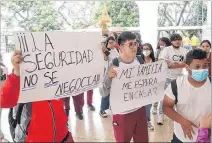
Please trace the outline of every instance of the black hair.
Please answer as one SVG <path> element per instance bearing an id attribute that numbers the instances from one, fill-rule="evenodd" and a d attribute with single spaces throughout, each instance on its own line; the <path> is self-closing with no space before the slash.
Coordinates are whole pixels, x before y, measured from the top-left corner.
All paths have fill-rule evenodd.
<path id="1" fill-rule="evenodd" d="M 194 49 L 188 52 L 186 56 L 186 64 L 189 65 L 190 65 L 193 60 L 196 59 L 200 60 L 208 58 L 207 57 L 207 53 L 204 51 L 198 48 L 197 48 L 195 49 Z"/>
<path id="2" fill-rule="evenodd" d="M 138 44 L 137 51 L 136 55 L 141 55 L 142 53 L 143 47 L 141 41 L 137 39 L 136 41 Z"/>
<path id="3" fill-rule="evenodd" d="M 208 43 L 211 49 L 211 42 L 208 40 L 203 40 L 200 45 L 202 46 L 203 43 Z"/>
<path id="4" fill-rule="evenodd" d="M 124 31 L 126 32 L 123 32 L 119 35 L 118 40 L 118 45 L 120 45 L 127 41 L 128 40 L 136 40 L 136 35 L 132 32 L 128 31 Z"/>
<path id="5" fill-rule="evenodd" d="M 159 41 L 163 41 L 166 45 L 166 47 L 171 46 L 172 45 L 170 40 L 168 39 L 170 38 L 165 37 L 161 37 L 158 42 L 157 47 L 157 49 L 160 49 L 159 42 Z"/>
<path id="6" fill-rule="evenodd" d="M 182 40 L 182 36 L 181 38 L 180 34 L 175 33 L 171 35 L 170 40 L 171 42 L 177 40 Z"/>
<path id="7" fill-rule="evenodd" d="M 113 34 L 115 37 L 116 43 L 118 39 L 118 34 L 115 32 L 110 33 Z"/>
<path id="8" fill-rule="evenodd" d="M 110 35 L 106 34 L 101 35 L 107 37 Z"/>
<path id="9" fill-rule="evenodd" d="M 141 37 L 140 33 L 136 32 L 135 35 L 136 35 L 136 39 L 140 40 L 141 42 Z"/>
<path id="10" fill-rule="evenodd" d="M 105 43 L 105 44 L 106 49 L 110 40 L 111 40 L 115 41 L 114 37 L 110 36 L 111 37 L 108 37 Z"/>
<path id="11" fill-rule="evenodd" d="M 142 45 L 144 46 L 148 46 L 149 47 L 151 51 L 150 55 L 149 55 L 152 60 L 152 62 L 153 62 L 157 61 L 155 60 L 154 51 L 152 45 L 150 43 L 146 43 Z"/>

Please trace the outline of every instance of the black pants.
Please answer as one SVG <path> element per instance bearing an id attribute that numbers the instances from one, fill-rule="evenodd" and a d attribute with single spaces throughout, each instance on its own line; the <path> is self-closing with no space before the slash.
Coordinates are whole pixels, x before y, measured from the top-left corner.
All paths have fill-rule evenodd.
<path id="1" fill-rule="evenodd" d="M 172 138 L 171 143 L 184 143 L 178 139 L 174 133 L 173 135 L 173 140 Z"/>

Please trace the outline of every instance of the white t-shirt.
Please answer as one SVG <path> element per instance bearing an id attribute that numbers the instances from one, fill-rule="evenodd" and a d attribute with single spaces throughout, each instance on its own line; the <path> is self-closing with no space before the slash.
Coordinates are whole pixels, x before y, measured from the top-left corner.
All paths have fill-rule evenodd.
<path id="1" fill-rule="evenodd" d="M 178 90 L 177 88 L 178 94 L 178 100 L 175 111 L 185 118 L 191 121 L 196 125 L 199 126 L 199 122 L 201 117 L 202 117 L 208 113 L 211 113 L 211 84 L 209 79 L 208 78 L 204 85 L 198 88 L 192 86 L 188 80 L 188 76 L 184 75 L 185 76 L 179 77 L 177 79 L 177 84 Z M 197 137 L 198 133 L 198 128 L 193 127 L 194 131 L 195 131 L 195 135 L 193 135 L 193 140 L 185 139 L 184 134 L 180 124 L 176 122 L 174 122 L 174 132 L 178 139 L 182 141 L 183 142 L 196 142 Z M 175 97 L 172 92 L 171 85 L 170 83 L 168 87 L 165 91 L 165 95 L 167 95 L 170 99 L 175 100 Z"/>
<path id="2" fill-rule="evenodd" d="M 181 47 L 178 49 L 177 49 L 172 46 L 168 46 L 170 47 L 165 47 L 161 52 L 159 56 L 159 59 L 167 59 L 172 62 L 180 62 L 185 61 L 186 56 L 187 52 L 187 50 L 186 49 Z M 169 69 L 168 73 L 168 77 L 166 78 L 175 79 L 179 76 L 183 75 L 183 68 L 180 68 L 176 69 Z"/>
<path id="3" fill-rule="evenodd" d="M 139 60 L 138 62 L 137 58 L 130 64 L 126 64 L 122 62 L 119 63 L 119 67 L 123 67 L 122 68 L 126 66 L 133 65 L 140 65 Z M 141 108 L 142 107 L 134 109 L 121 113 L 118 114 L 126 114 L 137 111 L 137 110 Z"/>

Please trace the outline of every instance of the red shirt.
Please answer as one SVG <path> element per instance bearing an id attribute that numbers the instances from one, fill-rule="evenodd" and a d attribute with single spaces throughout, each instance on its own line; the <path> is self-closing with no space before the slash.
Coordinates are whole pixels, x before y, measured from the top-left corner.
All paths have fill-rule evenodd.
<path id="1" fill-rule="evenodd" d="M 53 126 L 55 122 L 56 138 L 55 142 L 60 142 L 64 139 L 68 132 L 67 122 L 68 120 L 67 116 L 63 108 L 63 103 L 62 99 L 59 100 L 51 100 L 50 103 L 54 112 L 54 119 L 53 117 L 51 109 L 49 104 L 48 101 L 43 101 L 33 102 L 32 105 L 32 114 L 31 116 L 32 118 L 29 125 L 28 131 L 28 135 L 26 141 L 27 142 L 53 142 L 54 135 L 54 131 Z M 3 86 L 0 90 L 1 95 L 0 102 L 1 100 L 0 108 L 11 108 L 17 105 L 18 100 L 20 91 L 20 78 L 13 74 L 9 75 Z M 45 96 L 44 92 L 40 92 Z"/>

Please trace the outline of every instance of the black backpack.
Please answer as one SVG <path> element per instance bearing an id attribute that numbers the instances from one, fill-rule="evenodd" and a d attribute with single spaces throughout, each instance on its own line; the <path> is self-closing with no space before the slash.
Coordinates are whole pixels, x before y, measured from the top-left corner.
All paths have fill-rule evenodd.
<path id="1" fill-rule="evenodd" d="M 136 57 L 140 64 L 144 64 L 145 62 L 144 57 L 141 55 L 142 56 L 138 55 Z M 114 58 L 112 62 L 113 62 L 113 65 L 119 67 L 120 58 Z"/>
<path id="2" fill-rule="evenodd" d="M 14 107 L 9 109 L 8 119 L 10 130 L 11 135 L 14 142 L 25 142 L 27 134 L 27 130 L 31 120 L 31 104 L 33 103 L 19 103 Z"/>
<path id="3" fill-rule="evenodd" d="M 176 79 L 175 79 L 171 81 L 171 84 L 172 92 L 175 97 L 175 104 L 177 104 L 178 100 L 178 95 L 177 86 Z M 211 81 L 211 77 L 209 77 L 210 83 Z"/>

